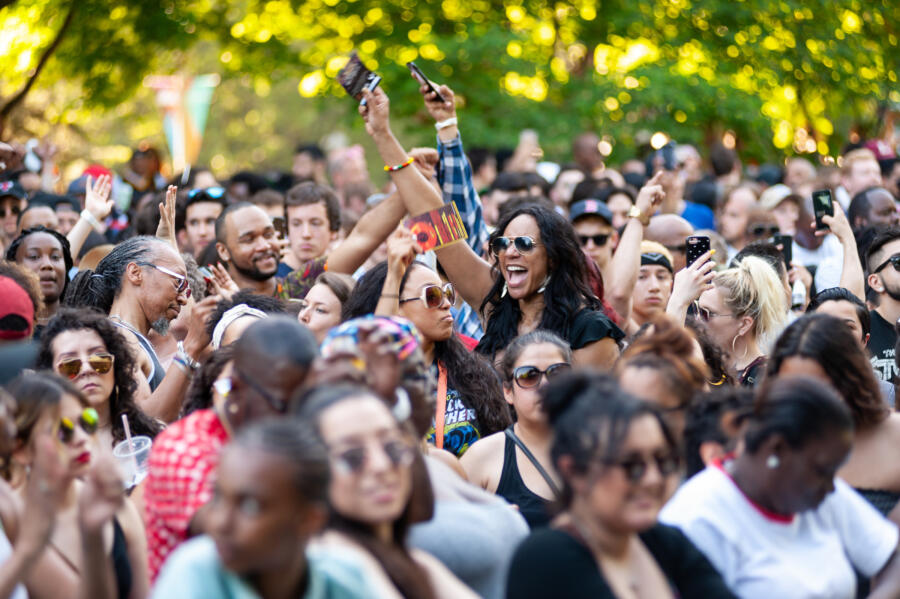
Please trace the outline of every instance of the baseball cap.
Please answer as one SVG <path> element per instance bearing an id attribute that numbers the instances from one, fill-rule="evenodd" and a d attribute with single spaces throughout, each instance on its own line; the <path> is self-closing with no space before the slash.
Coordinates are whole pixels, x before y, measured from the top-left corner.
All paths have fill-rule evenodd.
<path id="1" fill-rule="evenodd" d="M 28 293 L 12 278 L 0 275 L 0 340 L 6 341 L 26 339 L 31 336 L 34 322 L 34 307 Z"/>
<path id="2" fill-rule="evenodd" d="M 11 196 L 21 200 L 27 198 L 27 194 L 23 188 L 17 181 L 4 181 L 0 183 L 0 197 Z"/>
<path id="3" fill-rule="evenodd" d="M 585 199 L 572 204 L 569 211 L 569 220 L 574 223 L 577 219 L 586 216 L 597 216 L 605 220 L 608 224 L 612 224 L 612 213 L 606 204 L 596 199 Z"/>
<path id="4" fill-rule="evenodd" d="M 759 206 L 764 212 L 775 208 L 786 199 L 791 199 L 799 203 L 800 199 L 798 195 L 794 194 L 790 187 L 784 184 L 776 184 L 766 189 L 761 195 L 759 201 Z"/>
<path id="5" fill-rule="evenodd" d="M 66 195 L 71 196 L 78 196 L 86 194 L 87 175 L 82 175 L 70 183 L 67 189 Z"/>

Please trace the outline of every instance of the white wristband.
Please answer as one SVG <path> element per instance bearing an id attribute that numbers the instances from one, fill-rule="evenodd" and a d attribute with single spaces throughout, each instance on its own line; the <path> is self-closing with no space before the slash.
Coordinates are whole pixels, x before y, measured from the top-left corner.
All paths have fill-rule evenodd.
<path id="1" fill-rule="evenodd" d="M 452 126 L 456 126 L 458 123 L 457 117 L 452 117 L 450 118 L 436 123 L 435 128 L 439 131 L 445 128 Z"/>
<path id="2" fill-rule="evenodd" d="M 80 217 L 85 219 L 92 227 L 94 229 L 100 232 L 101 228 L 101 223 L 86 209 L 81 211 Z"/>

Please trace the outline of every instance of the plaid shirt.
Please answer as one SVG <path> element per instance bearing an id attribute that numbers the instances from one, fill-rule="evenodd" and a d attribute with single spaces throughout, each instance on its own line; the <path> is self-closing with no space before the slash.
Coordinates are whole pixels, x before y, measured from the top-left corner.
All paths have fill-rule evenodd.
<path id="1" fill-rule="evenodd" d="M 468 234 L 467 242 L 477 256 L 482 256 L 482 250 L 488 240 L 490 233 L 484 221 L 481 201 L 473 184 L 471 167 L 463 149 L 461 138 L 457 137 L 447 142 L 442 142 L 438 137 L 437 146 L 439 155 L 438 182 L 441 187 L 445 203 L 454 202 L 457 207 Z M 459 332 L 480 341 L 484 333 L 476 309 L 464 303 L 461 308 L 453 310 L 455 323 Z"/>

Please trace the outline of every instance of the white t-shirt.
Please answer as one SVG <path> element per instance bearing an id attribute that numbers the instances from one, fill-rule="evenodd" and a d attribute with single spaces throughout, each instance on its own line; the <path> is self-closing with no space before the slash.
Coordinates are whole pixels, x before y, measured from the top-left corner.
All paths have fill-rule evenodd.
<path id="1" fill-rule="evenodd" d="M 835 489 L 817 508 L 786 518 L 768 513 L 748 499 L 721 466 L 716 464 L 697 474 L 682 486 L 660 513 L 660 521 L 680 528 L 720 572 L 729 588 L 740 597 L 750 599 L 768 598 L 775 599 L 854 598 L 856 593 L 854 567 L 866 577 L 874 576 L 884 567 L 898 545 L 898 528 L 883 517 L 867 502 L 842 480 L 835 478 Z"/>

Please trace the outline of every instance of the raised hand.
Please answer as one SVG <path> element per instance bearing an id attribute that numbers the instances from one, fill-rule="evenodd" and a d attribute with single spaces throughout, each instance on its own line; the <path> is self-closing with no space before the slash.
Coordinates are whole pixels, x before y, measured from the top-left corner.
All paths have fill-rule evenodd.
<path id="1" fill-rule="evenodd" d="M 105 524 L 111 521 L 124 502 L 125 496 L 125 486 L 114 459 L 107 453 L 102 453 L 84 478 L 78 504 L 78 521 L 83 532 L 91 534 L 99 534 Z"/>
<path id="2" fill-rule="evenodd" d="M 712 281 L 716 274 L 714 270 L 716 263 L 710 259 L 716 250 L 712 250 L 703 254 L 689 266 L 686 267 L 675 274 L 672 292 L 665 312 L 683 324 L 688 306 L 699 298 L 703 292 L 713 288 Z"/>
<path id="3" fill-rule="evenodd" d="M 421 172 L 429 182 L 435 178 L 436 168 L 439 162 L 439 155 L 436 149 L 432 148 L 413 148 L 408 155 L 414 159 L 413 165 Z"/>
<path id="4" fill-rule="evenodd" d="M 399 226 L 391 235 L 387 241 L 387 253 L 388 271 L 400 278 L 415 258 L 422 251 L 411 231 L 403 226 Z"/>
<path id="5" fill-rule="evenodd" d="M 177 198 L 177 187 L 170 185 L 166 191 L 165 203 L 158 203 L 160 215 L 160 221 L 157 229 L 156 236 L 165 240 L 171 243 L 173 247 L 178 248 L 175 232 L 175 217 Z"/>
<path id="6" fill-rule="evenodd" d="M 66 466 L 61 460 L 52 436 L 46 432 L 40 432 L 35 440 L 35 455 L 25 490 L 25 506 L 17 546 L 21 543 L 26 550 L 38 551 L 45 546 L 51 536 L 56 519 L 56 515 L 70 480 Z"/>
<path id="7" fill-rule="evenodd" d="M 666 194 L 662 182 L 664 175 L 664 171 L 658 171 L 640 190 L 637 198 L 635 204 L 642 214 L 648 218 L 654 214 L 665 198 Z"/>
<path id="8" fill-rule="evenodd" d="M 842 242 L 849 239 L 853 239 L 853 233 L 850 225 L 839 203 L 833 199 L 833 208 L 834 216 L 826 215 L 822 217 L 822 222 L 829 227 L 825 230 L 816 229 L 814 234 L 817 236 L 824 236 L 830 233 L 834 233 L 838 240 Z"/>
<path id="9" fill-rule="evenodd" d="M 101 222 L 111 213 L 114 203 L 110 198 L 111 188 L 111 176 L 107 175 L 102 175 L 95 181 L 88 175 L 85 191 L 85 209 L 99 222 Z"/>
<path id="10" fill-rule="evenodd" d="M 390 110 L 390 104 L 388 96 L 380 87 L 376 87 L 372 92 L 366 89 L 362 92 L 367 104 L 359 106 L 359 111 L 366 124 L 366 131 L 372 136 L 382 135 L 390 130 L 389 120 Z"/>
<path id="11" fill-rule="evenodd" d="M 226 268 L 220 263 L 209 267 L 213 275 L 213 283 L 217 289 L 219 295 L 226 299 L 230 299 L 233 294 L 239 291 L 239 287 L 230 276 Z"/>
<path id="12" fill-rule="evenodd" d="M 456 116 L 455 94 L 448 86 L 444 85 L 436 86 L 440 94 L 446 101 L 439 100 L 435 94 L 426 85 L 422 85 L 419 89 L 425 100 L 425 106 L 431 116 L 437 123 Z"/>

